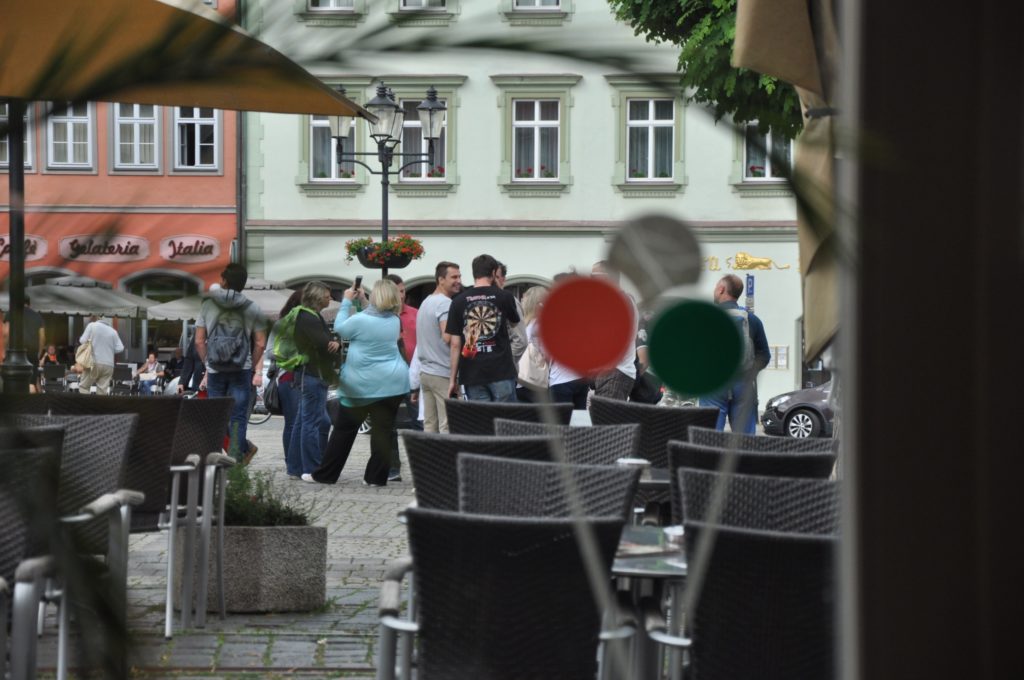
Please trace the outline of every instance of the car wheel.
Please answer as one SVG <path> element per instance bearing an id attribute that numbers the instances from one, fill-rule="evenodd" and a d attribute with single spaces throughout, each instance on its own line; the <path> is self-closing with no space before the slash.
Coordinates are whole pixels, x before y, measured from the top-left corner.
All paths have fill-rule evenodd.
<path id="1" fill-rule="evenodd" d="M 821 418 L 813 411 L 805 409 L 799 409 L 791 413 L 787 418 L 785 428 L 786 435 L 793 438 L 807 438 L 820 436 L 822 428 Z"/>

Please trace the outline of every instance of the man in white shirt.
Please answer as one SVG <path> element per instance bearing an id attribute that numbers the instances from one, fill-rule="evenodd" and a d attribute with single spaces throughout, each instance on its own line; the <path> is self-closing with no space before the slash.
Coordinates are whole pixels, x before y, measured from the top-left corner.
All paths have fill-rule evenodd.
<path id="1" fill-rule="evenodd" d="M 117 331 L 112 328 L 110 319 L 93 317 L 93 321 L 87 325 L 80 339 L 80 343 L 91 342 L 93 359 L 93 366 L 84 370 L 83 376 L 79 384 L 79 392 L 86 394 L 90 393 L 94 384 L 98 394 L 109 394 L 115 363 L 115 355 L 125 350 Z"/>
<path id="2" fill-rule="evenodd" d="M 462 289 L 460 267 L 455 263 L 444 261 L 437 265 L 435 272 L 436 287 L 434 292 L 422 301 L 416 318 L 417 340 L 416 352 L 420 365 L 420 380 L 423 406 L 424 430 L 428 432 L 448 432 L 447 418 L 444 399 L 448 397 L 450 367 L 450 348 L 451 336 L 445 332 L 451 300 Z"/>

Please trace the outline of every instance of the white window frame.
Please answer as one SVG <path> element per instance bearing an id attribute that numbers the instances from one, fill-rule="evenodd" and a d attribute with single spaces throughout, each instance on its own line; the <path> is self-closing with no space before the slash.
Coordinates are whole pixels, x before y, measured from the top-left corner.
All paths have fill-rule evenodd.
<path id="1" fill-rule="evenodd" d="M 561 143 L 562 101 L 557 98 L 541 98 L 524 97 L 512 99 L 512 141 L 512 182 L 547 182 L 556 183 L 560 181 L 561 166 L 560 155 Z M 515 139 L 516 129 L 530 128 L 534 130 L 533 142 L 534 152 L 534 164 L 532 176 L 522 176 L 518 174 L 519 165 L 516 156 L 517 145 Z M 556 148 L 560 151 L 556 152 L 557 172 L 548 177 L 542 176 L 542 167 L 539 162 L 541 157 L 541 139 L 540 130 L 553 127 L 556 131 Z M 515 111 L 516 105 L 525 102 L 533 102 L 534 118 L 528 121 L 516 121 Z M 558 117 L 554 120 L 540 120 L 541 104 L 546 102 L 554 102 L 558 107 Z"/>
<path id="2" fill-rule="evenodd" d="M 742 168 L 743 174 L 742 181 L 753 183 L 771 182 L 778 183 L 786 181 L 784 176 L 773 176 L 774 171 L 772 153 L 775 144 L 770 131 L 765 137 L 766 148 L 764 172 L 763 176 L 758 177 L 751 174 L 751 167 L 748 158 L 748 135 L 752 130 L 758 135 L 757 122 L 750 122 L 744 127 L 742 137 L 742 147 L 743 161 Z M 790 166 L 792 166 L 793 154 L 793 141 L 788 139 Z"/>
<path id="3" fill-rule="evenodd" d="M 26 107 L 24 126 L 24 168 L 32 168 L 33 162 L 32 152 L 34 148 L 33 139 L 33 129 L 34 129 L 32 112 L 33 106 L 29 103 Z M 8 168 L 10 160 L 9 153 L 9 138 L 6 136 L 0 140 L 0 146 L 5 151 L 0 158 L 0 168 Z M 7 123 L 9 112 L 9 104 L 5 101 L 0 103 L 0 122 Z"/>
<path id="4" fill-rule="evenodd" d="M 447 116 L 446 114 L 441 136 L 435 143 L 435 153 L 438 148 L 444 150 L 444 165 L 440 166 L 444 171 L 441 175 L 427 176 L 427 173 L 432 171 L 439 166 L 430 167 L 428 163 L 422 163 L 411 167 L 399 174 L 399 182 L 445 182 L 447 174 Z M 418 115 L 412 118 L 407 114 L 404 119 L 403 128 L 403 138 L 405 129 L 415 129 L 420 131 L 420 150 L 410 149 L 403 145 L 402 153 L 418 153 L 427 154 L 429 147 L 429 142 L 422 135 L 422 125 Z M 399 100 L 399 106 L 404 106 L 409 103 L 419 104 L 423 99 L 403 98 Z M 407 177 L 404 173 L 408 171 L 418 171 L 418 176 Z M 400 165 L 414 160 L 410 158 L 402 161 Z M 447 106 L 447 102 L 439 97 L 438 101 Z"/>
<path id="5" fill-rule="evenodd" d="M 448 11 L 447 0 L 400 0 L 400 10 L 405 11 Z M 431 5 L 430 2 L 440 2 L 440 5 Z"/>
<path id="6" fill-rule="evenodd" d="M 54 102 L 50 114 L 47 118 L 47 165 L 53 169 L 68 170 L 93 169 L 94 153 L 93 148 L 95 139 L 94 110 L 92 105 L 86 102 L 79 105 L 85 106 L 85 115 L 73 113 L 71 104 Z M 74 126 L 85 124 L 87 132 L 86 136 L 87 158 L 86 162 L 73 162 L 73 142 Z M 64 128 L 67 135 L 67 142 L 68 160 L 57 161 L 55 157 L 56 144 L 55 132 L 60 127 Z"/>
<path id="7" fill-rule="evenodd" d="M 140 104 L 127 104 L 113 103 L 113 149 L 114 169 L 119 170 L 155 170 L 159 168 L 160 154 L 160 121 L 159 107 L 152 105 L 153 112 L 152 117 L 145 117 L 139 114 Z M 127 163 L 121 161 L 121 124 L 130 124 L 134 131 L 134 139 L 132 143 L 133 162 Z M 149 163 L 139 162 L 141 147 L 141 137 L 140 132 L 143 126 L 151 126 L 153 130 L 153 161 Z M 133 106 L 133 113 L 129 116 L 121 116 L 121 106 Z"/>
<path id="8" fill-rule="evenodd" d="M 668 182 L 674 180 L 675 152 L 675 128 L 677 107 L 674 99 L 664 97 L 660 98 L 634 97 L 626 99 L 626 182 Z M 628 131 L 632 128 L 648 128 L 647 151 L 647 166 L 644 170 L 644 176 L 631 176 L 631 170 L 629 166 L 630 150 L 630 136 Z M 668 127 L 672 134 L 670 150 L 669 166 L 674 172 L 666 177 L 656 177 L 654 171 L 656 162 L 655 155 L 655 129 Z M 631 103 L 643 101 L 648 105 L 647 118 L 642 120 L 630 120 Z M 655 119 L 655 108 L 656 102 L 669 102 L 672 106 L 672 119 Z"/>
<path id="9" fill-rule="evenodd" d="M 313 131 L 317 129 L 330 128 L 328 116 L 311 115 L 309 119 L 309 182 L 314 183 L 354 183 L 358 181 L 356 163 L 348 162 L 351 167 L 349 176 L 342 176 L 339 166 L 336 141 L 333 137 L 329 143 L 330 152 L 330 159 L 331 177 L 313 177 L 313 170 L 315 166 L 315 136 Z M 346 151 L 355 151 L 355 140 L 357 136 L 358 121 L 351 126 L 349 138 L 346 147 Z"/>
<path id="10" fill-rule="evenodd" d="M 328 6 L 315 7 L 311 0 L 307 0 L 307 10 L 311 12 L 355 12 L 355 0 L 323 0 Z"/>
<path id="11" fill-rule="evenodd" d="M 543 0 L 513 0 L 513 10 L 518 11 L 562 11 L 562 4 L 561 0 L 555 0 L 555 5 L 542 5 Z"/>
<path id="12" fill-rule="evenodd" d="M 220 148 L 221 142 L 221 131 L 220 112 L 216 109 L 210 109 L 213 117 L 194 116 L 183 116 L 182 109 L 189 109 L 201 111 L 210 107 L 181 107 L 175 106 L 173 110 L 173 167 L 175 171 L 202 171 L 219 170 L 221 154 Z M 192 166 L 181 163 L 180 153 L 182 140 L 181 135 L 182 125 L 189 125 L 200 126 L 213 125 L 213 162 L 205 164 L 198 162 Z M 194 151 L 197 159 L 201 156 L 201 148 L 197 147 Z M 196 143 L 199 143 L 200 135 L 195 135 Z"/>

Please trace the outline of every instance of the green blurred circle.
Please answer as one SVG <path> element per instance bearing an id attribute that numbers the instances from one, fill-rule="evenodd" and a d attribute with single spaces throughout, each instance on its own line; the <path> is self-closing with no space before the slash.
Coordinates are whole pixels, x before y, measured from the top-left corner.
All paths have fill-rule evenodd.
<path id="1" fill-rule="evenodd" d="M 648 341 L 650 361 L 655 374 L 669 387 L 682 395 L 693 396 L 708 396 L 722 391 L 736 375 L 740 366 L 743 349 L 738 326 L 726 312 L 714 304 L 688 299 L 663 310 L 654 321 Z"/>

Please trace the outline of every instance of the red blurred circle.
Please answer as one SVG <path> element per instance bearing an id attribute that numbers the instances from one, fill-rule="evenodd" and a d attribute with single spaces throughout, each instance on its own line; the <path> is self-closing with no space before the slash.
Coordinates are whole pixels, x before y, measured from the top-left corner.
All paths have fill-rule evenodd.
<path id="1" fill-rule="evenodd" d="M 633 306 L 624 293 L 606 281 L 579 277 L 569 280 L 554 287 L 545 300 L 538 316 L 539 332 L 542 345 L 551 358 L 584 377 L 591 377 L 605 373 L 617 366 L 630 346 L 636 341 L 633 317 Z"/>

